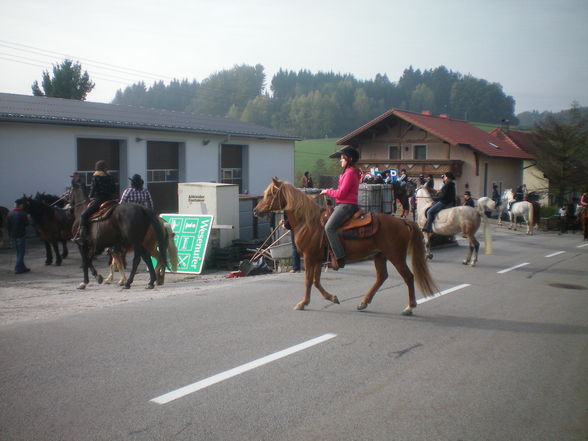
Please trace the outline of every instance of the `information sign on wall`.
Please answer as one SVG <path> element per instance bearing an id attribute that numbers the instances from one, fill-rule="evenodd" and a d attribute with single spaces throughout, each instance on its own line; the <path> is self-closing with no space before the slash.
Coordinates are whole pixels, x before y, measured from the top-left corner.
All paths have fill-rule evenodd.
<path id="1" fill-rule="evenodd" d="M 191 273 L 200 274 L 203 269 L 207 246 L 213 222 L 213 215 L 177 214 L 160 214 L 162 218 L 171 224 L 172 229 L 175 234 L 174 241 L 178 250 L 178 273 Z"/>

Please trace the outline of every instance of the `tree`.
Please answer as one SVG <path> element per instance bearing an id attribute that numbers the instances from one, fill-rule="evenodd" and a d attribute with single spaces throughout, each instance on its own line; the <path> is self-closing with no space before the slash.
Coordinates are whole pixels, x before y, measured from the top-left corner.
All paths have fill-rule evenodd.
<path id="1" fill-rule="evenodd" d="M 532 148 L 538 166 L 549 180 L 550 194 L 554 197 L 557 204 L 562 204 L 570 193 L 586 190 L 588 183 L 588 118 L 582 115 L 578 107 L 574 105 L 569 111 L 568 118 L 560 119 L 550 116 L 537 123 L 534 130 Z"/>
<path id="2" fill-rule="evenodd" d="M 78 61 L 74 64 L 73 60 L 65 59 L 62 63 L 53 65 L 53 79 L 47 70 L 43 72 L 42 86 L 43 90 L 42 92 L 37 81 L 32 84 L 32 91 L 35 96 L 43 96 L 79 100 L 84 101 L 86 97 L 93 89 L 95 85 L 90 79 L 87 71 L 82 72 L 82 68 Z"/>

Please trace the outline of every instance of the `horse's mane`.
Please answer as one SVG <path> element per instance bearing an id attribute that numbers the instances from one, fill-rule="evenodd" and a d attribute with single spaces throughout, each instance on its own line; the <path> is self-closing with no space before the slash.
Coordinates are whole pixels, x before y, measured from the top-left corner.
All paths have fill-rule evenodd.
<path id="1" fill-rule="evenodd" d="M 303 223 L 309 227 L 311 227 L 313 223 L 316 223 L 321 213 L 321 207 L 305 194 L 287 182 L 282 182 L 281 189 L 282 192 L 286 201 L 286 206 L 282 209 L 293 213 L 297 221 Z"/>

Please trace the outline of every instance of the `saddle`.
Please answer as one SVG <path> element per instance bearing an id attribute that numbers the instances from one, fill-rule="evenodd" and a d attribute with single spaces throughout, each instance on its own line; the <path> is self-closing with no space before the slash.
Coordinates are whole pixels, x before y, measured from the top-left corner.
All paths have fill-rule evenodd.
<path id="1" fill-rule="evenodd" d="M 372 237 L 378 231 L 379 223 L 376 216 L 371 213 L 365 213 L 362 209 L 358 209 L 342 226 L 338 228 L 337 232 L 340 238 L 347 240 L 366 239 Z M 323 229 L 333 210 L 332 206 L 328 206 L 326 210 L 321 215 L 321 225 Z"/>
<path id="2" fill-rule="evenodd" d="M 117 200 L 109 200 L 104 202 L 100 205 L 99 209 L 89 217 L 89 223 L 95 222 L 99 222 L 108 219 L 111 215 L 115 208 L 119 205 Z"/>

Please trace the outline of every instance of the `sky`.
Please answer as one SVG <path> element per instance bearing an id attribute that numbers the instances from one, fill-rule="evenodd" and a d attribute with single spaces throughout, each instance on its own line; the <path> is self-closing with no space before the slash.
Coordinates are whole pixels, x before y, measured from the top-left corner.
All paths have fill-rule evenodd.
<path id="1" fill-rule="evenodd" d="M 268 85 L 276 72 L 282 70 L 351 74 L 358 80 L 371 80 L 378 74 L 386 74 L 391 81 L 397 82 L 406 68 L 433 69 L 442 65 L 450 70 L 502 85 L 504 93 L 516 99 L 515 114 L 525 111 L 558 111 L 569 108 L 573 101 L 588 107 L 588 0 L 245 0 L 91 0 L 87 1 L 71 0 L 0 0 L 0 92 L 32 95 L 31 86 L 35 79 L 41 83 L 43 72 L 69 58 L 80 62 L 96 85 L 86 101 L 110 102 L 118 90 L 143 80 L 148 86 L 161 79 L 167 84 L 173 78 L 201 81 L 214 73 L 241 65 L 263 65 Z"/>

